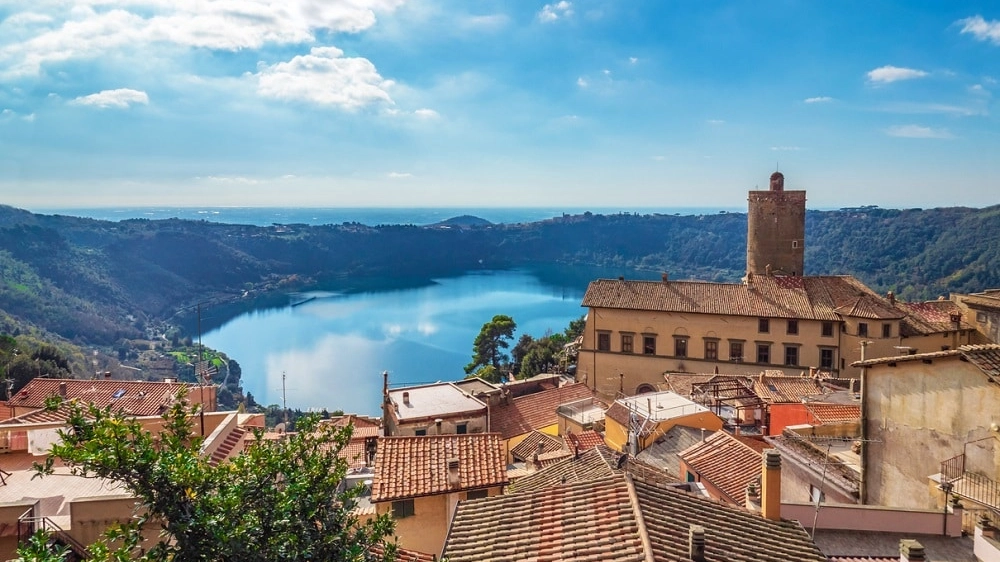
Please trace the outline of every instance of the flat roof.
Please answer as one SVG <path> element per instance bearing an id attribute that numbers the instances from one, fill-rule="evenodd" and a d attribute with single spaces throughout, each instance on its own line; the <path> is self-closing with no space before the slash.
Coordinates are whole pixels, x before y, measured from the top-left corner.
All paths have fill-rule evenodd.
<path id="1" fill-rule="evenodd" d="M 397 419 L 401 421 L 427 418 L 444 417 L 464 413 L 479 412 L 486 413 L 486 404 L 449 382 L 410 387 L 389 391 L 389 398 L 395 409 Z M 404 401 L 404 393 L 408 398 Z"/>
<path id="2" fill-rule="evenodd" d="M 659 422 L 704 412 L 710 412 L 709 409 L 673 392 L 667 391 L 649 393 L 622 398 L 616 400 L 631 411 L 651 421 Z"/>

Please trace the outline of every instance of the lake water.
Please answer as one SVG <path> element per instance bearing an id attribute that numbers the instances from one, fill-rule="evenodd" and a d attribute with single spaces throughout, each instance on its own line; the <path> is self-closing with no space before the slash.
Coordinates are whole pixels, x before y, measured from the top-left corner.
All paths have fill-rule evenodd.
<path id="1" fill-rule="evenodd" d="M 251 393 L 259 404 L 282 404 L 282 377 L 284 373 L 287 405 L 292 408 L 341 410 L 378 416 L 383 371 L 389 371 L 391 385 L 461 379 L 472 355 L 472 344 L 482 325 L 498 313 L 513 317 L 518 326 L 515 339 L 525 333 L 541 338 L 548 330 L 558 332 L 586 312 L 580 305 L 589 280 L 599 277 L 613 277 L 620 273 L 589 268 L 545 268 L 534 270 L 480 272 L 436 280 L 433 284 L 416 288 L 350 293 L 320 292 L 289 295 L 289 306 L 261 309 L 243 314 L 202 335 L 204 344 L 224 352 L 241 365 L 244 391 Z M 641 276 L 635 272 L 620 272 L 634 279 Z M 291 304 L 310 297 L 315 298 L 297 306 Z M 655 272 L 647 272 L 647 278 L 659 278 Z"/>

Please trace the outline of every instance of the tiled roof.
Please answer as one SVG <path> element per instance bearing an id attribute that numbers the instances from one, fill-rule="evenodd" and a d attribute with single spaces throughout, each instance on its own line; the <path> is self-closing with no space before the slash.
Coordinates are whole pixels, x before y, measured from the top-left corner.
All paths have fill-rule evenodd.
<path id="1" fill-rule="evenodd" d="M 567 450 L 566 445 L 562 438 L 546 434 L 539 431 L 533 431 L 516 446 L 510 452 L 514 459 L 522 461 L 531 460 L 536 453 L 545 454 L 561 450 Z"/>
<path id="2" fill-rule="evenodd" d="M 1000 311 L 1000 291 L 988 291 L 985 293 L 979 293 L 959 296 L 959 299 L 965 304 L 973 308 Z"/>
<path id="3" fill-rule="evenodd" d="M 397 547 L 395 551 L 396 557 L 393 559 L 397 562 L 437 562 L 437 556 L 433 554 L 429 554 Z M 379 560 L 384 557 L 385 551 L 382 547 L 376 546 L 371 551 Z"/>
<path id="4" fill-rule="evenodd" d="M 812 414 L 818 424 L 829 424 L 846 422 L 859 421 L 861 412 L 860 404 L 842 404 L 826 403 L 808 402 L 804 404 L 806 408 Z"/>
<path id="5" fill-rule="evenodd" d="M 579 433 L 571 433 L 566 436 L 572 448 L 578 452 L 583 452 L 605 443 L 604 438 L 601 434 L 593 430 L 586 430 Z"/>
<path id="6" fill-rule="evenodd" d="M 864 294 L 848 300 L 834 309 L 840 316 L 870 319 L 900 319 L 906 314 L 896 309 L 887 301 L 873 294 Z"/>
<path id="7" fill-rule="evenodd" d="M 600 479 L 612 475 L 615 471 L 612 466 L 616 464 L 619 458 L 619 454 L 612 451 L 604 445 L 600 445 L 576 456 L 568 458 L 519 479 L 509 487 L 508 493 L 534 492 L 569 482 L 582 482 Z"/>
<path id="8" fill-rule="evenodd" d="M 666 432 L 651 445 L 639 453 L 636 458 L 641 462 L 659 469 L 676 478 L 680 478 L 679 460 L 681 452 L 701 441 L 707 432 L 699 429 L 676 425 Z"/>
<path id="9" fill-rule="evenodd" d="M 717 431 L 704 440 L 681 452 L 680 457 L 691 469 L 699 474 L 702 480 L 710 483 L 724 494 L 727 501 L 737 505 L 744 505 L 747 485 L 757 480 L 761 474 L 763 444 L 759 450 L 723 431 Z"/>
<path id="10" fill-rule="evenodd" d="M 394 437 L 379 438 L 373 480 L 372 501 L 378 502 L 465 490 L 498 486 L 506 483 L 506 456 L 500 434 L 482 434 Z M 457 470 L 453 474 L 449 469 L 449 461 L 457 460 Z"/>
<path id="11" fill-rule="evenodd" d="M 826 561 L 798 522 L 783 521 L 777 522 L 672 488 L 661 483 L 613 475 L 589 482 L 573 482 L 532 492 L 492 497 L 460 503 L 447 539 L 443 555 L 453 562 L 506 561 L 643 561 L 672 562 L 689 560 L 689 532 L 692 525 L 702 525 L 706 532 L 706 561 L 740 560 L 749 561 Z"/>
<path id="12" fill-rule="evenodd" d="M 887 302 L 851 276 L 822 276 L 794 277 L 751 275 L 747 283 L 718 283 L 683 281 L 670 281 L 664 282 L 602 279 L 591 282 L 581 305 L 589 307 L 671 312 L 825 320 L 841 320 L 836 308 L 868 314 L 886 314 L 885 318 L 897 318 L 901 315 L 889 306 Z M 866 297 L 865 303 L 859 304 L 860 297 Z"/>
<path id="13" fill-rule="evenodd" d="M 976 366 L 995 383 L 1000 383 L 1000 345 L 991 344 L 989 345 L 961 346 L 959 349 L 962 354 L 968 361 Z"/>
<path id="14" fill-rule="evenodd" d="M 825 557 L 814 544 L 805 530 L 797 521 L 773 521 L 740 509 L 734 508 L 666 486 L 635 479 L 634 486 L 636 495 L 650 541 L 654 560 L 658 562 L 689 560 L 688 536 L 691 525 L 696 524 L 705 528 L 706 540 L 705 562 L 729 561 L 733 560 L 770 562 L 803 561 L 825 561 Z"/>
<path id="15" fill-rule="evenodd" d="M 345 427 L 349 425 L 353 425 L 352 440 L 363 439 L 371 437 L 378 437 L 381 426 L 381 419 L 355 414 L 347 414 L 332 418 L 328 422 L 337 427 Z"/>
<path id="16" fill-rule="evenodd" d="M 622 476 L 595 481 L 569 483 L 531 493 L 505 495 L 459 503 L 443 553 L 452 562 L 491 561 L 495 562 L 572 560 L 579 562 L 627 561 L 641 562 L 645 560 L 645 551 L 627 485 Z"/>
<path id="17" fill-rule="evenodd" d="M 910 337 L 956 331 L 956 329 L 967 330 L 975 328 L 965 321 L 961 310 L 957 303 L 947 300 L 930 301 L 911 303 L 897 302 L 896 307 L 908 314 L 901 323 L 900 331 L 903 337 Z M 958 326 L 952 320 L 953 316 L 959 319 Z"/>
<path id="18" fill-rule="evenodd" d="M 819 396 L 825 393 L 818 380 L 808 377 L 762 375 L 753 380 L 753 389 L 755 394 L 767 403 L 785 403 L 800 402 L 804 398 Z"/>
<path id="19" fill-rule="evenodd" d="M 594 396 L 593 392 L 585 383 L 575 383 L 514 398 L 508 403 L 490 408 L 490 430 L 501 433 L 504 439 L 509 439 L 538 429 L 557 424 L 559 419 L 556 411 L 559 405 Z"/>
<path id="20" fill-rule="evenodd" d="M 711 381 L 717 374 L 698 374 L 676 373 L 665 373 L 664 378 L 667 389 L 681 396 L 691 399 L 693 395 L 692 385 Z"/>
<path id="21" fill-rule="evenodd" d="M 924 547 L 927 560 L 937 562 L 976 562 L 980 560 L 975 555 L 972 537 L 965 536 L 957 537 L 948 537 L 937 535 L 917 535 L 913 533 L 897 533 L 831 530 L 817 529 L 815 533 L 815 542 L 832 560 L 837 559 L 848 560 L 852 558 L 864 560 L 869 559 L 875 560 L 884 559 L 899 560 L 900 544 L 901 539 L 915 539 Z"/>
<path id="22" fill-rule="evenodd" d="M 14 407 L 43 409 L 47 398 L 61 394 L 61 385 L 65 383 L 65 399 L 70 400 L 76 398 L 103 408 L 111 405 L 115 408 L 135 416 L 148 416 L 161 414 L 161 405 L 170 403 L 180 389 L 187 388 L 189 399 L 198 400 L 198 387 L 183 383 L 152 382 L 144 381 L 125 381 L 109 379 L 93 380 L 73 379 L 34 378 L 9 400 L 9 405 Z"/>

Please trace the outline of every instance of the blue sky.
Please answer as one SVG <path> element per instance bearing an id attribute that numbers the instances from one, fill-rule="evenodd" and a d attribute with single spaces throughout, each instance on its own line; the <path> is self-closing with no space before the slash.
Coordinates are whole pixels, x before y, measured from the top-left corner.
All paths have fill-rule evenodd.
<path id="1" fill-rule="evenodd" d="M 786 189 L 807 189 L 810 209 L 874 204 L 886 207 L 986 206 L 1000 203 L 1000 131 L 996 99 L 1000 92 L 1000 4 L 994 1 L 676 1 L 578 0 L 554 2 L 335 0 L 6 0 L 0 4 L 0 202 L 26 208 L 146 205 L 224 206 L 484 206 L 743 207 L 748 189 L 764 187 L 776 165 L 786 174 Z"/>

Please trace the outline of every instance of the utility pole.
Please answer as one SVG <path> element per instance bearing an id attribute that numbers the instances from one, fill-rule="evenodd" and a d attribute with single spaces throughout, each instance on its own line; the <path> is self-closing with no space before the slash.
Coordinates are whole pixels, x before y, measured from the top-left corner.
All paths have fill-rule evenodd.
<path id="1" fill-rule="evenodd" d="M 198 360 L 196 369 L 200 372 L 195 373 L 199 381 L 199 387 L 201 401 L 200 408 L 200 418 L 201 436 L 205 437 L 205 404 L 204 389 L 205 383 L 203 359 L 201 320 L 201 303 L 198 303 L 197 308 L 198 345 Z"/>
<path id="2" fill-rule="evenodd" d="M 286 398 L 286 387 L 285 389 L 286 374 L 284 370 L 282 373 L 282 403 L 284 418 L 285 430 L 287 434 L 288 428 L 288 412 Z"/>

